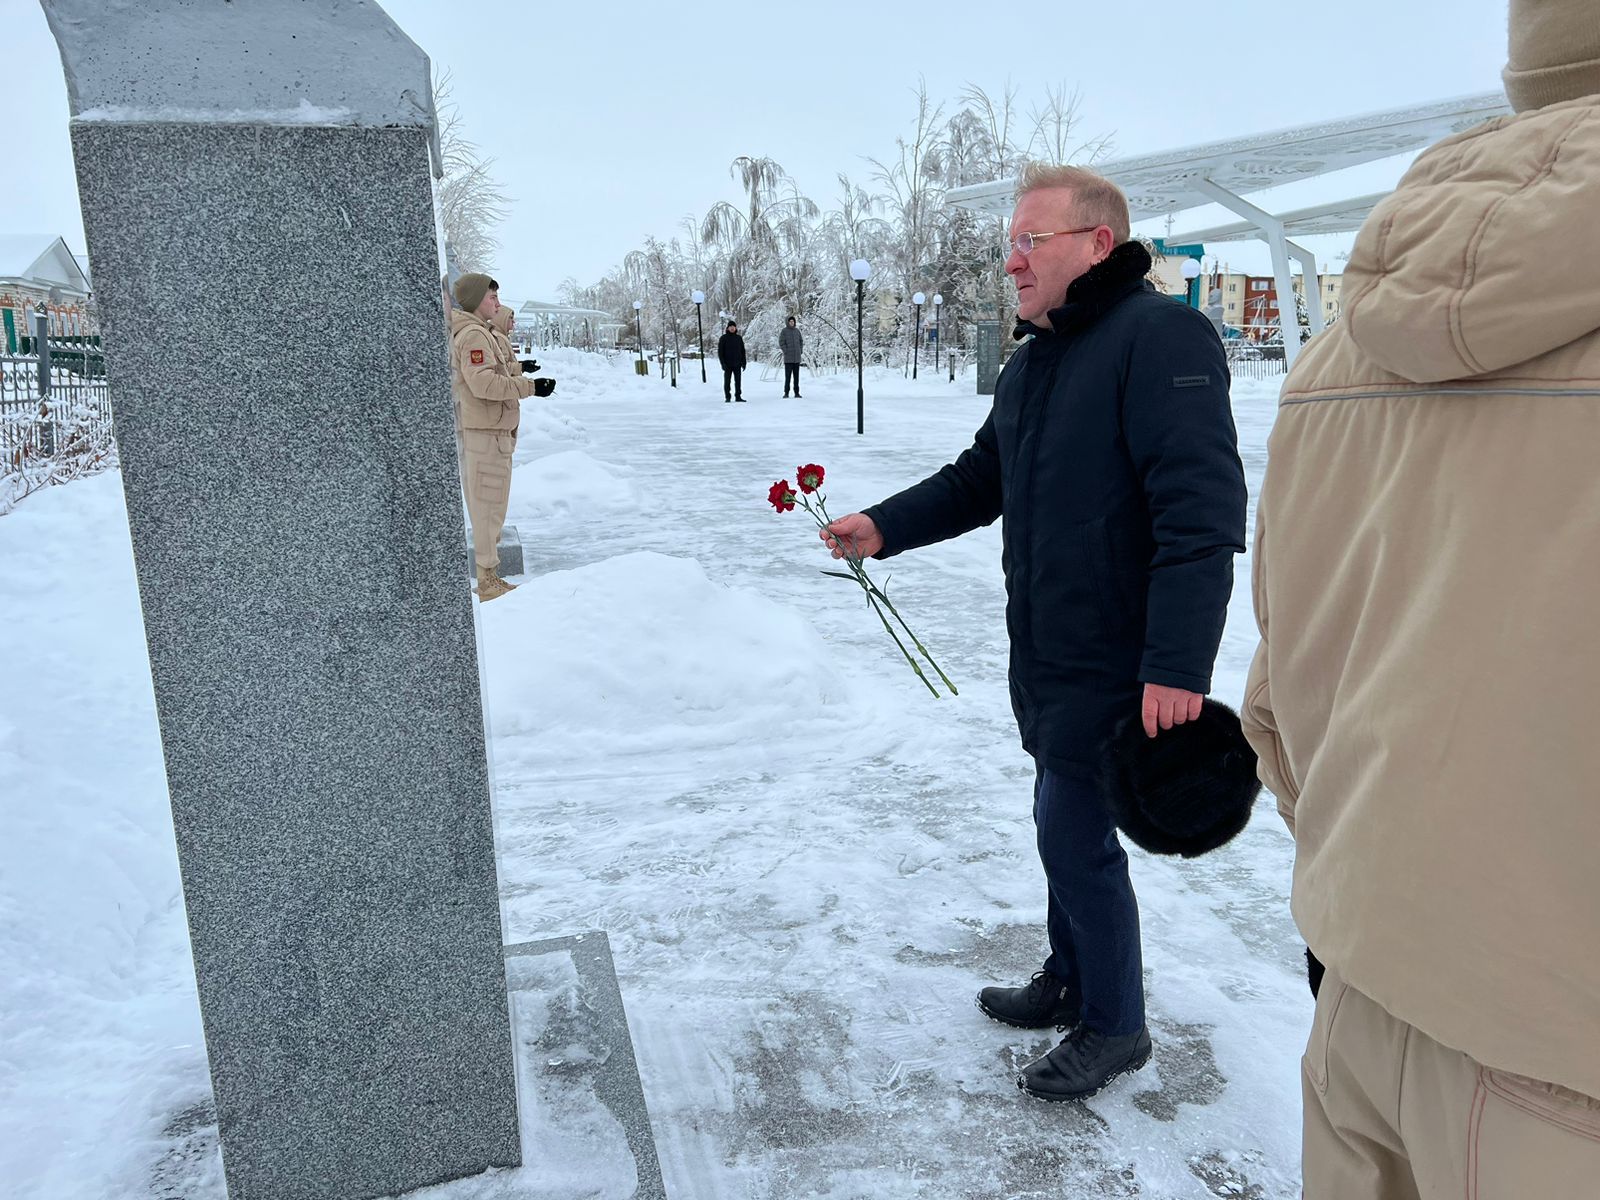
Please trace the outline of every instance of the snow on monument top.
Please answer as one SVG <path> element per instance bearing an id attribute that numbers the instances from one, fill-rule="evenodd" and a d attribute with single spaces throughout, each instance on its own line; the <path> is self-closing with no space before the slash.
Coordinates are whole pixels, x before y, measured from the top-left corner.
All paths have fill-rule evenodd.
<path id="1" fill-rule="evenodd" d="M 40 0 L 60 49 L 74 121 L 193 122 L 433 127 L 434 117 L 428 58 L 373 0 L 333 0 L 296 4 L 233 3 L 228 0 Z"/>

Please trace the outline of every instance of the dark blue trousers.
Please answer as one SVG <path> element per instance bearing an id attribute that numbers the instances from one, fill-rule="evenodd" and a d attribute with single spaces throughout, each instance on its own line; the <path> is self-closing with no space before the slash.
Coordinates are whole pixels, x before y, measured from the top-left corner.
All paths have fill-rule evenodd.
<path id="1" fill-rule="evenodd" d="M 1098 800 L 1091 776 L 1053 771 L 1039 767 L 1033 804 L 1038 847 L 1048 883 L 1048 931 L 1051 953 L 1044 968 L 1081 996 L 1084 1024 L 1110 1037 L 1137 1032 L 1145 1023 L 1139 914 L 1128 871 L 1128 862 L 1112 822 Z"/>

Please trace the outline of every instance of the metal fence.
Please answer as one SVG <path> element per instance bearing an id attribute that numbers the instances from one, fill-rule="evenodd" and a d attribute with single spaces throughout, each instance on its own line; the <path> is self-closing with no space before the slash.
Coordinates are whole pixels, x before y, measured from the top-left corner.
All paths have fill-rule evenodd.
<path id="1" fill-rule="evenodd" d="M 1262 380 L 1280 378 L 1286 374 L 1287 368 L 1281 349 L 1277 347 L 1277 354 L 1264 353 L 1251 349 L 1244 353 L 1228 347 L 1228 368 L 1233 379 Z"/>
<path id="2" fill-rule="evenodd" d="M 111 410 L 97 338 L 50 338 L 41 319 L 32 338 L 23 339 L 22 354 L 0 356 L 0 515 L 8 511 L 26 495 L 43 487 L 94 473 L 117 464 Z"/>

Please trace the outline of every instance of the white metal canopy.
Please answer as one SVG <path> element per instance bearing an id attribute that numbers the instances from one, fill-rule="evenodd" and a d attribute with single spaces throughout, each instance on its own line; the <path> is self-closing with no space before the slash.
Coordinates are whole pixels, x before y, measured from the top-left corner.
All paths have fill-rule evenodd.
<path id="1" fill-rule="evenodd" d="M 1374 193 L 1363 197 L 1313 206 L 1279 214 L 1286 235 L 1309 236 L 1344 233 L 1358 230 L 1372 210 L 1387 193 Z M 1241 221 L 1173 234 L 1163 239 L 1170 245 L 1231 242 L 1266 236 L 1253 222 Z"/>
<path id="2" fill-rule="evenodd" d="M 1511 111 L 1502 93 L 1496 92 L 1376 113 L 1094 164 L 1095 170 L 1124 188 L 1134 221 L 1214 203 L 1221 204 L 1245 221 L 1169 240 L 1171 244 L 1258 235 L 1270 246 L 1281 315 L 1293 301 L 1288 258 L 1299 260 L 1306 276 L 1307 308 L 1313 334 L 1322 330 L 1321 302 L 1314 256 L 1288 239 L 1291 233 L 1343 232 L 1356 227 L 1381 196 L 1362 198 L 1276 216 L 1244 199 L 1244 195 L 1407 153 Z M 1007 216 L 1013 209 L 1017 180 L 1011 178 L 951 190 L 948 203 L 993 216 Z M 1285 336 L 1285 355 L 1291 366 L 1300 346 L 1298 336 Z"/>
<path id="3" fill-rule="evenodd" d="M 580 328 L 586 328 L 592 332 L 599 333 L 621 325 L 612 314 L 607 311 L 548 302 L 528 301 L 517 307 L 516 313 L 519 323 L 538 331 L 550 331 L 562 341 L 570 341 Z"/>
<path id="4" fill-rule="evenodd" d="M 1093 169 L 1116 182 L 1127 194 L 1135 221 L 1210 203 L 1215 198 L 1194 188 L 1195 179 L 1206 179 L 1232 193 L 1245 194 L 1379 160 L 1424 147 L 1444 137 L 1511 111 L 1502 93 L 1494 92 L 1411 108 L 1387 111 L 1093 164 Z M 995 181 L 951 190 L 947 202 L 992 215 L 1006 216 L 1012 211 L 1016 180 Z"/>

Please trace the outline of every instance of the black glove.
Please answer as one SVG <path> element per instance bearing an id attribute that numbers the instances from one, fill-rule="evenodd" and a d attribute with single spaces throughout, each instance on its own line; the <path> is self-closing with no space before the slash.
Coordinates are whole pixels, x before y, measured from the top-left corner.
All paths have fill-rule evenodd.
<path id="1" fill-rule="evenodd" d="M 539 364 L 534 359 L 523 359 L 519 361 L 523 374 L 535 374 L 539 369 Z"/>
<path id="2" fill-rule="evenodd" d="M 1323 964 L 1319 961 L 1308 947 L 1305 952 L 1307 963 L 1308 982 L 1314 1001 L 1318 996 L 1325 969 Z"/>
<path id="3" fill-rule="evenodd" d="M 538 397 L 548 397 L 554 392 L 556 385 L 556 381 L 549 378 L 537 378 L 533 381 L 534 387 L 534 394 Z"/>

